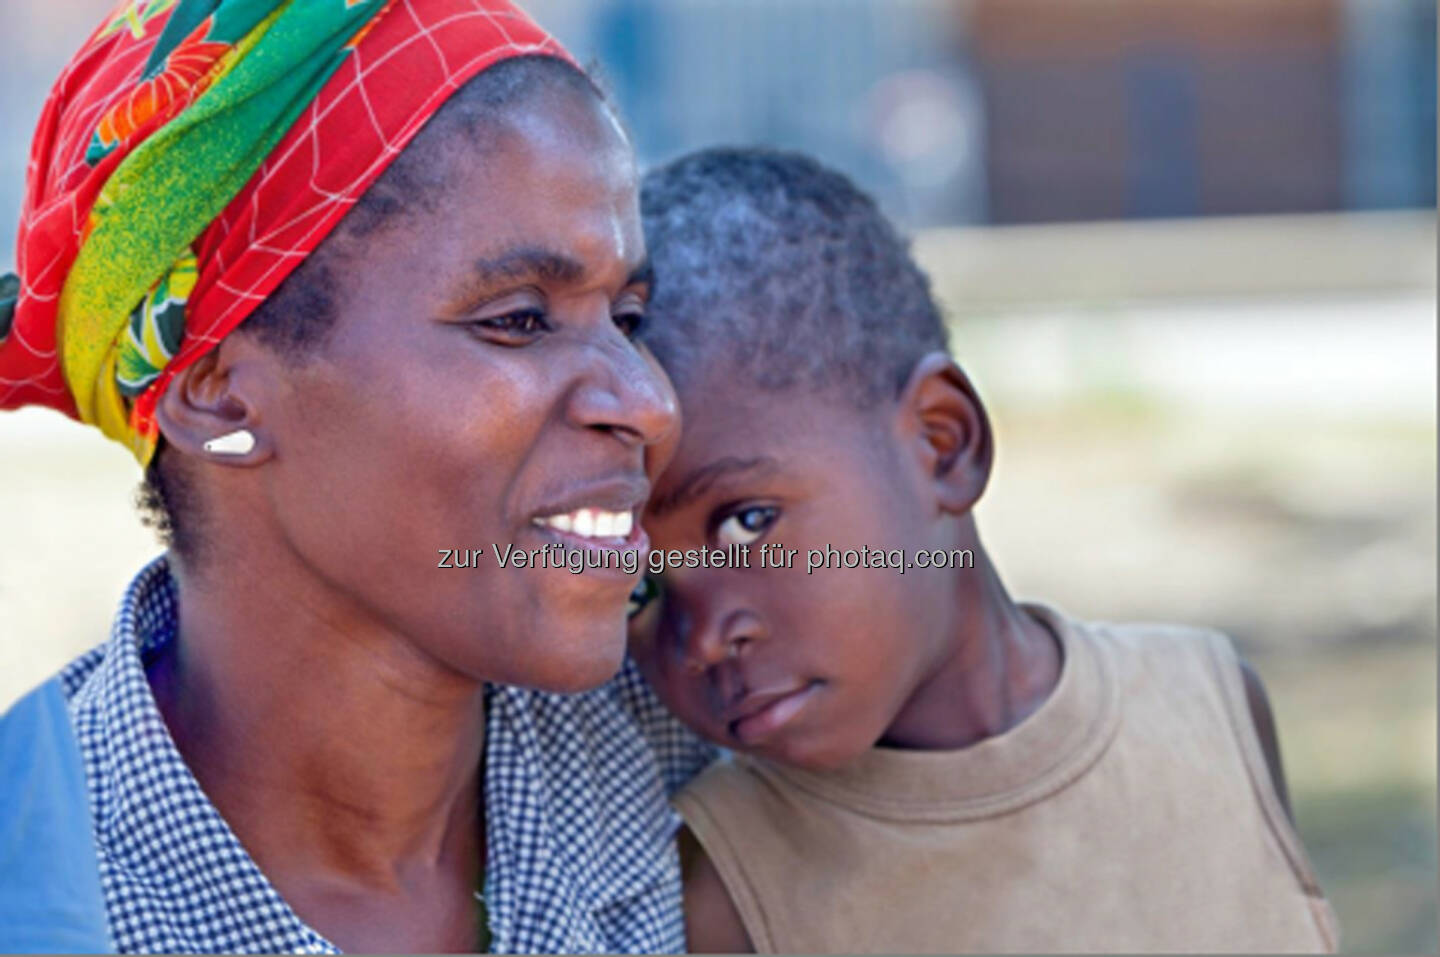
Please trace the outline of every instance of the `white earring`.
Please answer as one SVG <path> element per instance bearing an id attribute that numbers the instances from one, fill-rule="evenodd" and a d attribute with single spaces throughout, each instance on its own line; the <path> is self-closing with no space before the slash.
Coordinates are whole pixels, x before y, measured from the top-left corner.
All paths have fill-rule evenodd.
<path id="1" fill-rule="evenodd" d="M 239 429 L 207 441 L 203 445 L 203 449 L 208 453 L 220 455 L 247 455 L 256 445 L 255 435 L 247 429 Z"/>

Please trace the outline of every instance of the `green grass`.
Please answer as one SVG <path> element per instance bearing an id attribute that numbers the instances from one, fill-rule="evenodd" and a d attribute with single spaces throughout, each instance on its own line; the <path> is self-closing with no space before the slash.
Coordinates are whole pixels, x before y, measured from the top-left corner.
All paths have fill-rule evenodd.
<path id="1" fill-rule="evenodd" d="M 1293 657 L 1256 659 L 1276 710 L 1298 829 L 1340 923 L 1344 953 L 1435 953 L 1440 943 L 1437 927 L 1436 662 L 1434 645 L 1419 642 L 1386 646 L 1351 646 Z"/>
<path id="2" fill-rule="evenodd" d="M 1436 886 L 1436 803 L 1433 788 L 1393 787 L 1362 788 L 1341 793 L 1295 794 L 1296 816 L 1302 836 L 1323 886 L 1334 907 L 1341 926 L 1344 953 L 1436 953 L 1437 947 Z"/>

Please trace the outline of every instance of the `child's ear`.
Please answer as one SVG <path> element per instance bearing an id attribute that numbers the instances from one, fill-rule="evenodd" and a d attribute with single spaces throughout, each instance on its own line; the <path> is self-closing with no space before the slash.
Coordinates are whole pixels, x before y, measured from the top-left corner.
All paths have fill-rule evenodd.
<path id="1" fill-rule="evenodd" d="M 256 404 L 234 374 L 234 352 L 230 342 L 244 338 L 232 336 L 177 374 L 157 402 L 154 417 L 167 444 L 199 458 L 231 465 L 252 466 L 267 460 L 273 452 L 267 431 L 259 425 Z M 235 433 L 243 429 L 252 436 L 251 449 L 242 453 L 214 454 L 205 448 L 207 442 Z"/>
<path id="2" fill-rule="evenodd" d="M 993 461 L 993 438 L 987 415 L 970 381 L 952 359 L 944 352 L 931 352 L 917 362 L 901 392 L 899 399 L 902 433 L 907 436 L 922 468 L 933 485 L 941 511 L 962 515 L 974 507 L 987 485 Z"/>

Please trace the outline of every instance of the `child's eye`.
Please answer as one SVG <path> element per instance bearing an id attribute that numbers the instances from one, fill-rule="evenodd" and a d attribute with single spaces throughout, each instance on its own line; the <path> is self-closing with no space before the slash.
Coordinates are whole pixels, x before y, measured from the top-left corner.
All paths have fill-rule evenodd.
<path id="1" fill-rule="evenodd" d="M 627 618 L 633 618 L 644 610 L 659 595 L 659 587 L 653 579 L 648 575 L 641 578 L 629 596 L 627 607 Z"/>
<path id="2" fill-rule="evenodd" d="M 716 530 L 716 537 L 722 547 L 733 544 L 748 545 L 759 539 L 773 524 L 778 516 L 779 509 L 774 506 L 750 506 L 735 512 L 723 520 Z"/>

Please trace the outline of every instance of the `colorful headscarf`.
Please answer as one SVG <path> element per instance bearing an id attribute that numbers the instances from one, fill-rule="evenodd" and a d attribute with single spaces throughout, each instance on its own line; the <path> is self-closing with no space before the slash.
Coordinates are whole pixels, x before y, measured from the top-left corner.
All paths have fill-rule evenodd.
<path id="1" fill-rule="evenodd" d="M 18 244 L 18 276 L 0 276 L 0 408 L 45 404 L 98 427 L 147 464 L 156 447 L 155 403 L 174 375 L 219 343 L 315 248 L 446 99 L 470 78 L 501 59 L 534 53 L 570 58 L 558 44 L 508 0 L 124 0 L 67 66 L 49 95 L 32 144 Z"/>

